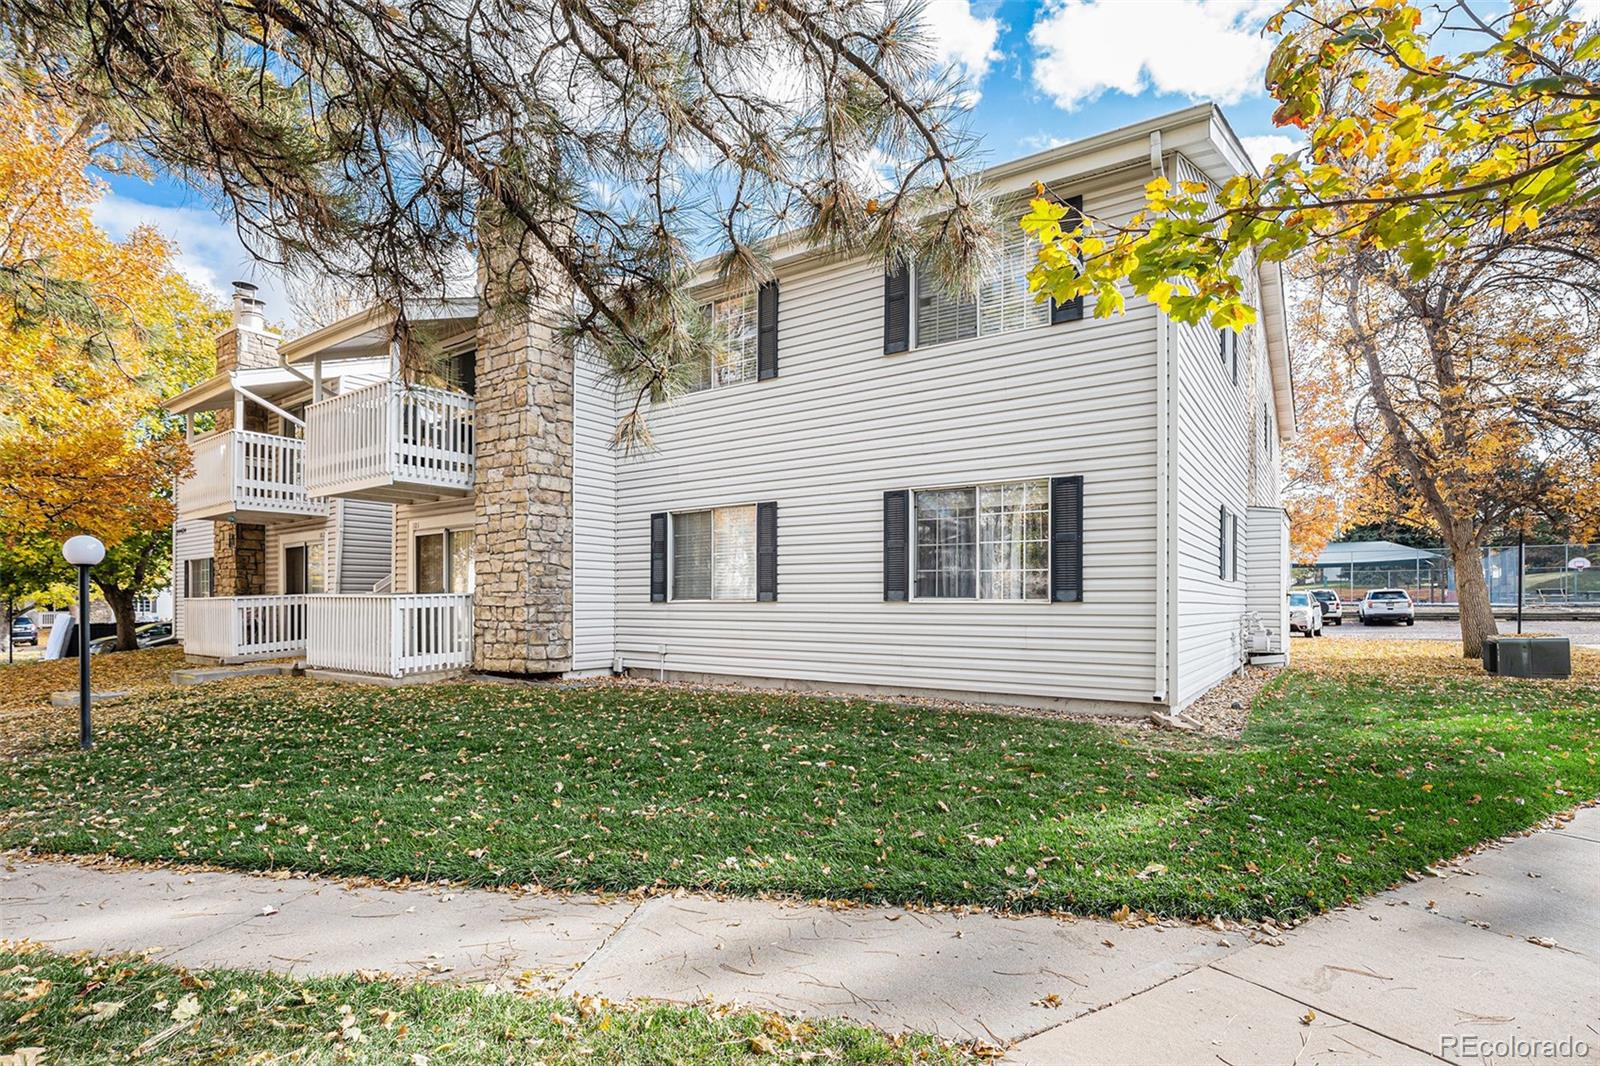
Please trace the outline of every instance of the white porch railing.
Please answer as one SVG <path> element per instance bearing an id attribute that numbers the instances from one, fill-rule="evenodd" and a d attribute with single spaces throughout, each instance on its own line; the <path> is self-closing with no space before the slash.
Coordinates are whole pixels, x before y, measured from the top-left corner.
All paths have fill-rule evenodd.
<path id="1" fill-rule="evenodd" d="M 472 595 L 452 594 L 394 594 L 316 595 L 308 598 L 306 664 L 310 667 L 397 678 L 412 674 L 465 669 L 471 665 L 473 632 Z"/>
<path id="2" fill-rule="evenodd" d="M 306 648 L 307 597 L 303 595 L 280 596 L 210 597 L 184 599 L 184 653 L 221 659 L 271 658 L 303 654 Z"/>
<path id="3" fill-rule="evenodd" d="M 473 489 L 474 401 L 469 395 L 386 380 L 311 404 L 306 417 L 307 489 L 314 496 L 361 496 L 398 500 L 468 494 Z"/>
<path id="4" fill-rule="evenodd" d="M 192 443 L 193 471 L 179 486 L 177 499 L 180 514 L 185 517 L 220 519 L 243 514 L 259 522 L 279 516 L 286 518 L 327 515 L 327 502 L 309 497 L 306 490 L 303 441 L 271 434 L 231 429 L 202 438 Z"/>

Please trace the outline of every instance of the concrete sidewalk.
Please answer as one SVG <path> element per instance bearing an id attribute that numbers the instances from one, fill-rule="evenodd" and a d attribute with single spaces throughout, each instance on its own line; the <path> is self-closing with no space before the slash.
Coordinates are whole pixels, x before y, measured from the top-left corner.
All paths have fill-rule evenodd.
<path id="1" fill-rule="evenodd" d="M 96 869 L 65 862 L 17 862 L 0 869 L 0 936 L 38 940 L 62 951 L 156 950 L 156 958 L 192 967 L 227 966 L 307 974 L 362 970 L 453 980 L 535 983 L 551 991 L 691 1001 L 709 997 L 789 1012 L 840 1016 L 879 1026 L 1013 1045 L 1015 1063 L 1313 1063 L 1482 1061 L 1473 1041 L 1507 1042 L 1492 1061 L 1563 1061 L 1515 1041 L 1583 1041 L 1588 1058 L 1600 1059 L 1600 810 L 1590 808 L 1561 830 L 1536 834 L 1478 856 L 1447 876 L 1423 880 L 1284 934 L 1281 946 L 1180 923 L 1130 928 L 1107 922 L 930 913 L 875 907 L 841 909 L 689 896 L 641 901 L 419 888 L 348 888 L 335 882 L 232 874 Z"/>

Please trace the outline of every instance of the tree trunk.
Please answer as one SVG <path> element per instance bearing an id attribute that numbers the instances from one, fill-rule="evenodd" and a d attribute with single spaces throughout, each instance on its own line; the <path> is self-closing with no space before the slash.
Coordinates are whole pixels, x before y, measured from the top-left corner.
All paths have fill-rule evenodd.
<path id="1" fill-rule="evenodd" d="M 1463 658 L 1481 658 L 1484 638 L 1498 633 L 1487 585 L 1484 578 L 1481 553 L 1478 545 L 1470 541 L 1463 543 L 1452 540 L 1449 545 L 1456 574 Z"/>
<path id="2" fill-rule="evenodd" d="M 117 651 L 137 650 L 135 597 L 132 592 L 119 589 L 108 589 L 102 586 L 101 591 L 115 618 L 117 629 Z"/>

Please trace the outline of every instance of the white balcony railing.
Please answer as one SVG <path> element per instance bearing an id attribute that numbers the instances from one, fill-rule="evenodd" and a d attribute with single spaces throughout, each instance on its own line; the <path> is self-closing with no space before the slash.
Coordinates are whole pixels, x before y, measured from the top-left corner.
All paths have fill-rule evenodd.
<path id="1" fill-rule="evenodd" d="M 243 519 L 254 523 L 328 514 L 327 503 L 306 494 L 303 440 L 244 430 L 228 430 L 199 439 L 192 444 L 193 472 L 178 486 L 178 506 L 181 517 L 199 519 Z"/>
<path id="2" fill-rule="evenodd" d="M 399 678 L 413 674 L 467 669 L 472 663 L 473 614 L 471 593 L 390 595 L 372 594 L 311 596 L 307 603 L 307 667 Z"/>
<path id="3" fill-rule="evenodd" d="M 307 490 L 314 496 L 346 496 L 405 502 L 471 493 L 474 474 L 474 401 L 470 396 L 441 389 L 384 381 L 313 403 L 307 413 Z"/>
<path id="4" fill-rule="evenodd" d="M 183 646 L 186 654 L 230 660 L 300 656 L 306 649 L 307 597 L 303 595 L 212 597 L 188 598 L 184 599 Z"/>

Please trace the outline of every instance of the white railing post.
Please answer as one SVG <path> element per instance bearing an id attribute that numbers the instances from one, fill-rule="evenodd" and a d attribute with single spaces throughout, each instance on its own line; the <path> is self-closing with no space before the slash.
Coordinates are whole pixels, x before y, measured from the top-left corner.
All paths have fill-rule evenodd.
<path id="1" fill-rule="evenodd" d="M 413 674 L 465 669 L 471 666 L 472 602 L 471 594 L 396 595 L 374 594 L 331 594 L 308 597 L 305 633 L 307 666 L 395 678 Z"/>
<path id="2" fill-rule="evenodd" d="M 308 497 L 303 474 L 304 441 L 249 431 L 229 430 L 203 438 L 193 444 L 193 472 L 178 488 L 180 514 L 219 520 L 241 512 L 256 515 L 314 516 L 327 514 L 326 502 Z"/>

